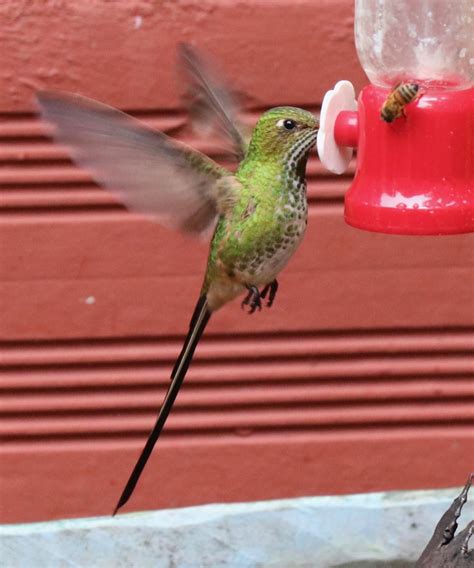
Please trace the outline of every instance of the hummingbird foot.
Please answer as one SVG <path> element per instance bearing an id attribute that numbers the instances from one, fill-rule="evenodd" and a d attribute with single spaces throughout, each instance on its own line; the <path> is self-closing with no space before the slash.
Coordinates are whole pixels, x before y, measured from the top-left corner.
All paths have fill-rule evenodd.
<path id="1" fill-rule="evenodd" d="M 263 300 L 265 297 L 269 291 L 269 295 L 267 303 L 267 307 L 271 307 L 273 304 L 278 288 L 278 281 L 275 279 L 270 283 L 265 286 L 262 290 L 260 294 L 260 296 Z"/>
<path id="2" fill-rule="evenodd" d="M 262 308 L 261 301 L 261 294 L 256 286 L 247 286 L 248 292 L 246 298 L 242 301 L 241 306 L 244 310 L 245 306 L 249 306 L 248 314 L 253 314 L 258 307 L 259 312 Z"/>

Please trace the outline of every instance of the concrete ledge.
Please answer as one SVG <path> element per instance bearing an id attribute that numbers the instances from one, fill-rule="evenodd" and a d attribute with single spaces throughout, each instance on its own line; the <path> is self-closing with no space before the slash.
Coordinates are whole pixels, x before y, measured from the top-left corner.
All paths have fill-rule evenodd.
<path id="1" fill-rule="evenodd" d="M 200 567 L 219 568 L 326 568 L 340 566 L 380 566 L 380 561 L 391 561 L 383 566 L 406 566 L 418 558 L 432 534 L 436 523 L 458 493 L 459 489 L 380 493 L 330 497 L 315 497 L 250 503 L 213 505 L 106 517 L 17 525 L 3 525 L 1 529 L 0 554 L 2 565 L 11 568 L 115 567 L 194 568 Z M 465 506 L 460 522 L 462 528 L 474 515 L 473 502 Z"/>

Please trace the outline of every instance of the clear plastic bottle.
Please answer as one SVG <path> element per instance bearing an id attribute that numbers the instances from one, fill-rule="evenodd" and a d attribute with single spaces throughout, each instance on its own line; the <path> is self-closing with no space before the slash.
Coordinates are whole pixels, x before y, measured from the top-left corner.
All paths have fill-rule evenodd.
<path id="1" fill-rule="evenodd" d="M 474 0 L 355 0 L 355 40 L 360 61 L 371 82 L 378 87 L 392 88 L 401 81 L 412 81 L 427 87 L 437 87 L 449 89 L 465 89 L 473 86 L 474 76 Z"/>

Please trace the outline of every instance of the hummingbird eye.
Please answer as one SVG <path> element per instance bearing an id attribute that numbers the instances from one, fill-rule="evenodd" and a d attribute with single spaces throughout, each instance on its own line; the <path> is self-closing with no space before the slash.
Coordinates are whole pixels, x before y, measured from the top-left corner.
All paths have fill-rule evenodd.
<path id="1" fill-rule="evenodd" d="M 287 130 L 292 130 L 297 126 L 296 121 L 295 121 L 291 119 L 282 119 L 277 122 L 277 126 L 285 128 Z"/>

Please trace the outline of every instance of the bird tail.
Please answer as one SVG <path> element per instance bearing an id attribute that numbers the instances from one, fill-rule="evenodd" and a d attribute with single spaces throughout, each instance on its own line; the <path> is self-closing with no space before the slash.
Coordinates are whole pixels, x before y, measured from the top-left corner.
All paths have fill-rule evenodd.
<path id="1" fill-rule="evenodd" d="M 171 383 L 167 392 L 159 413 L 157 420 L 151 432 L 126 485 L 115 509 L 113 515 L 128 501 L 132 494 L 143 470 L 161 433 L 177 395 L 185 377 L 197 345 L 211 316 L 211 311 L 208 304 L 206 295 L 202 295 L 197 302 L 189 327 L 189 331 L 180 354 L 173 369 L 171 376 Z"/>

